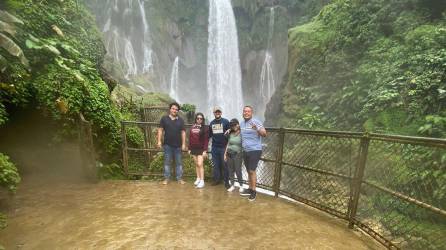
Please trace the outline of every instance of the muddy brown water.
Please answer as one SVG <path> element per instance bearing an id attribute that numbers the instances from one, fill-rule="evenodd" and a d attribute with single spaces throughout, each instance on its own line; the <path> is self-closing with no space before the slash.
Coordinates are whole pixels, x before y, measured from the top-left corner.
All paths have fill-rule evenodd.
<path id="1" fill-rule="evenodd" d="M 65 182 L 31 181 L 25 179 L 15 197 L 9 201 L 8 216 L 8 227 L 0 232 L 0 243 L 8 249 L 158 249 L 162 248 L 195 249 L 358 249 L 381 249 L 382 247 L 368 237 L 357 231 L 348 229 L 345 222 L 301 204 L 260 194 L 255 202 L 250 202 L 236 192 L 228 193 L 220 186 L 213 187 L 207 186 L 199 191 L 190 183 L 183 185 L 173 182 L 166 186 L 154 181 L 105 181 L 95 184 L 80 182 Z"/>

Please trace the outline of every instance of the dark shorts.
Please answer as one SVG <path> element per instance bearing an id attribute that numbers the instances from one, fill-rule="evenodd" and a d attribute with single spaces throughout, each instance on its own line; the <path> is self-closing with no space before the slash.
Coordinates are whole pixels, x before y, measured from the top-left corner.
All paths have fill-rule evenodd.
<path id="1" fill-rule="evenodd" d="M 196 149 L 192 148 L 191 151 L 191 155 L 196 155 L 194 156 L 202 155 L 204 151 L 202 148 L 198 149 Z"/>
<path id="2" fill-rule="evenodd" d="M 247 170 L 255 171 L 258 165 L 258 163 L 261 157 L 262 151 L 260 150 L 255 151 L 243 152 L 243 154 L 244 164 Z"/>

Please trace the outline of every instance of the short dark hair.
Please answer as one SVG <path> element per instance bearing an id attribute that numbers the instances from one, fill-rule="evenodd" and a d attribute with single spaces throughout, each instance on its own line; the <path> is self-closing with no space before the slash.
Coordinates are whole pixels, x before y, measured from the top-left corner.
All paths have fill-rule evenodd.
<path id="1" fill-rule="evenodd" d="M 249 108 L 252 110 L 250 111 L 254 111 L 253 107 L 249 105 L 245 105 L 243 109 L 248 108 Z"/>
<path id="2" fill-rule="evenodd" d="M 178 109 L 179 110 L 180 110 L 180 106 L 177 102 L 173 102 L 169 104 L 169 109 L 173 108 L 172 107 L 172 106 L 176 106 Z"/>

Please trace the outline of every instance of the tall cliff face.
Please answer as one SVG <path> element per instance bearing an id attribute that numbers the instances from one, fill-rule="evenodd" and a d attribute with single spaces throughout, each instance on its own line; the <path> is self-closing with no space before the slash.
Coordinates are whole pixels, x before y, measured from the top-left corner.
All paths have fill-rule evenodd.
<path id="1" fill-rule="evenodd" d="M 287 34 L 289 19 L 288 11 L 283 5 L 274 5 L 275 1 L 249 1 L 235 1 L 234 5 L 234 9 L 237 19 L 239 36 L 241 64 L 243 77 L 243 88 L 245 103 L 256 108 L 256 115 L 263 119 L 266 106 L 277 87 L 281 85 L 282 79 L 286 72 L 288 60 L 288 43 Z"/>

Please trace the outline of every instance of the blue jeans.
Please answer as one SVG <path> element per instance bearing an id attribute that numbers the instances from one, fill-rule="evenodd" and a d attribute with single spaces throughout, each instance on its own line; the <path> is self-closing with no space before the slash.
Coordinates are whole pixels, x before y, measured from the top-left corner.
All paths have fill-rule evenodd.
<path id="1" fill-rule="evenodd" d="M 222 180 L 221 173 L 223 169 L 223 175 L 224 181 L 226 185 L 229 185 L 229 172 L 225 161 L 224 160 L 224 156 L 225 148 L 213 147 L 212 146 L 211 155 L 212 153 L 213 171 L 213 178 L 215 182 L 221 181 Z"/>
<path id="2" fill-rule="evenodd" d="M 168 145 L 163 145 L 164 153 L 164 175 L 165 179 L 170 179 L 170 174 L 171 176 L 170 169 L 170 165 L 172 161 L 173 157 L 175 157 L 176 169 L 176 179 L 181 181 L 183 172 L 182 169 L 182 155 L 181 148 L 179 147 L 172 147 Z"/>

